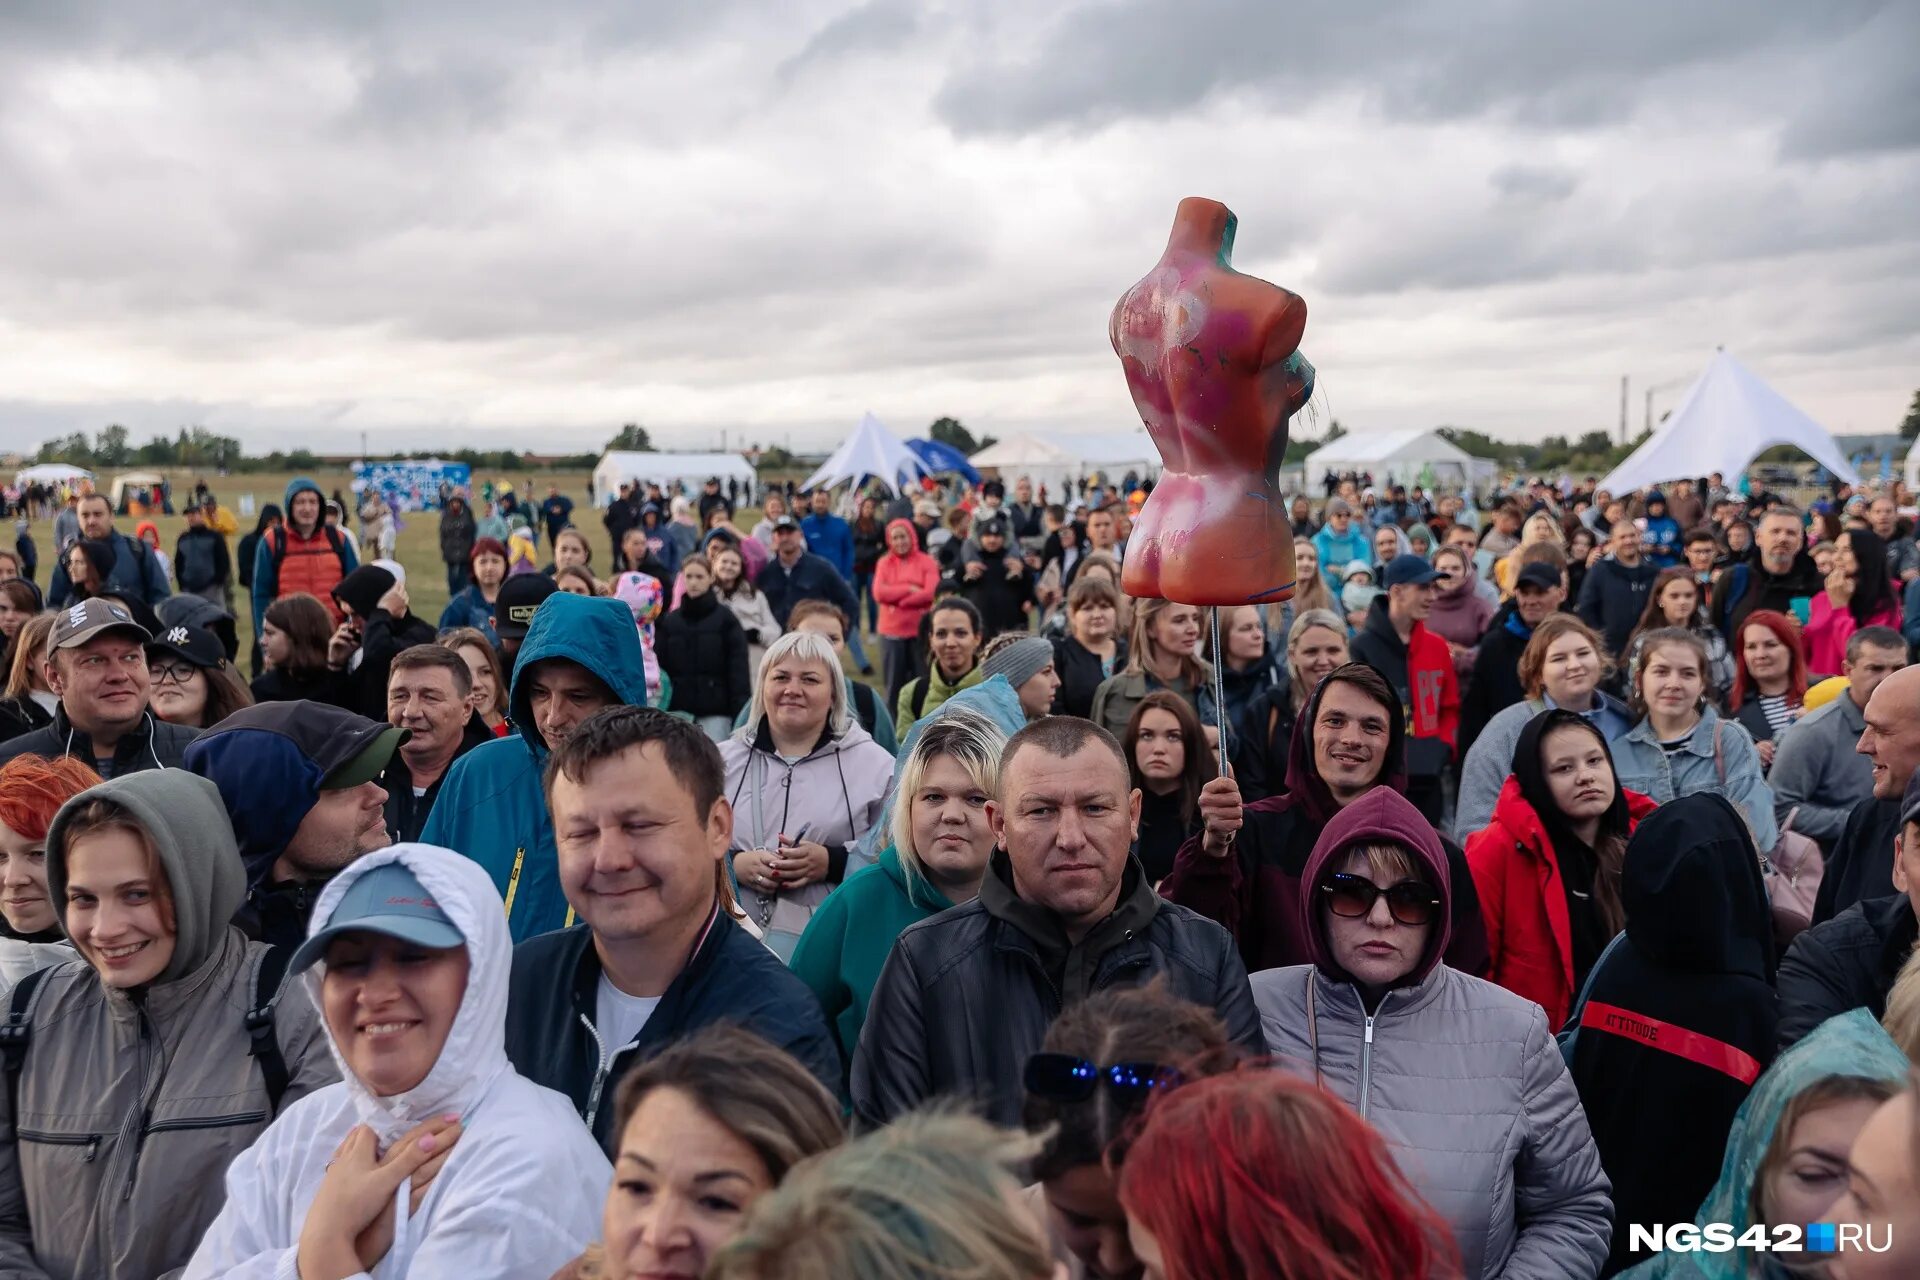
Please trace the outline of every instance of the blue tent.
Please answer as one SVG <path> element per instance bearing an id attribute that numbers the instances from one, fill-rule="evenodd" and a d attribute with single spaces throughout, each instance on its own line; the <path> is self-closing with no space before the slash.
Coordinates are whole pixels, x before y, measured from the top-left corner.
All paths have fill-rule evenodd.
<path id="1" fill-rule="evenodd" d="M 981 484 L 982 477 L 959 450 L 947 444 L 926 439 L 917 439 L 904 442 L 906 446 L 934 473 L 957 473 L 971 485 Z"/>

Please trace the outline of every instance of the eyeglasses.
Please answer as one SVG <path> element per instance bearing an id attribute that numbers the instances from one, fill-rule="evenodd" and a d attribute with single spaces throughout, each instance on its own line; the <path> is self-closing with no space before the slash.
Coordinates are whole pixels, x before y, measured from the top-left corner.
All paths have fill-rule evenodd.
<path id="1" fill-rule="evenodd" d="M 1404 880 L 1384 889 L 1362 876 L 1336 872 L 1320 886 L 1333 913 L 1346 918 L 1357 919 L 1369 916 L 1376 900 L 1385 895 L 1392 919 L 1404 925 L 1421 925 L 1431 923 L 1438 913 L 1441 903 L 1440 895 L 1433 889 L 1415 880 Z"/>
<path id="2" fill-rule="evenodd" d="M 170 680 L 174 683 L 183 685 L 191 679 L 197 669 L 194 665 L 184 662 L 176 662 L 168 664 L 149 664 L 150 682 L 156 685 L 163 684 Z"/>
<path id="3" fill-rule="evenodd" d="M 1066 1054 L 1042 1052 L 1029 1056 L 1024 1071 L 1024 1085 L 1029 1094 L 1055 1102 L 1080 1102 L 1092 1097 L 1096 1089 L 1103 1085 L 1124 1105 L 1130 1107 L 1143 1103 L 1157 1091 L 1170 1090 L 1183 1082 L 1178 1070 L 1161 1064 L 1136 1062 L 1118 1063 L 1103 1067 L 1085 1059 Z"/>

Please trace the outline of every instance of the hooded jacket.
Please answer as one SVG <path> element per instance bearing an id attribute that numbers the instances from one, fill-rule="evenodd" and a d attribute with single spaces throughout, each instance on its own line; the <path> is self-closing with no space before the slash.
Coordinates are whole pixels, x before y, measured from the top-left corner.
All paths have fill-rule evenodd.
<path id="1" fill-rule="evenodd" d="M 1129 855 L 1114 911 L 1073 944 L 1052 912 L 1017 896 L 1006 852 L 993 853 L 978 899 L 911 926 L 900 934 L 874 988 L 852 1063 L 851 1090 L 855 1117 L 863 1125 L 879 1127 L 938 1096 L 956 1095 L 976 1101 L 987 1119 L 1005 1126 L 1019 1123 L 1024 1065 L 1062 1009 L 1100 990 L 1140 984 L 1164 974 L 1171 995 L 1216 1011 L 1233 1040 L 1256 1055 L 1266 1052 L 1242 963 L 1225 931 L 1192 911 L 1156 898 L 1138 862 Z"/>
<path id="2" fill-rule="evenodd" d="M 920 549 L 914 527 L 909 520 L 893 520 L 887 526 L 888 537 L 896 526 L 905 529 L 913 540 L 907 556 L 896 555 L 889 547 L 876 561 L 873 571 L 872 595 L 879 606 L 878 633 L 885 638 L 911 641 L 917 637 L 921 620 L 934 601 L 940 582 L 939 566 L 933 558 Z"/>
<path id="3" fill-rule="evenodd" d="M 244 873 L 216 787 L 176 769 L 129 774 L 92 788 L 64 804 L 48 831 L 47 867 L 50 898 L 64 901 L 68 883 L 67 829 L 75 812 L 92 799 L 113 800 L 132 812 L 148 836 L 171 889 L 176 925 L 173 953 L 159 979 L 139 989 L 107 988 L 88 964 L 78 959 L 47 971 L 28 1011 L 34 1029 L 19 1081 L 17 1110 L 0 1124 L 0 1274 L 39 1280 L 152 1280 L 184 1265 L 221 1206 L 224 1172 L 271 1121 L 269 1093 L 243 1017 L 254 1004 L 257 969 L 265 949 L 226 923 L 242 898 Z M 303 991 L 282 993 L 275 1012 L 273 1031 L 290 1078 L 282 1106 L 337 1078 L 314 1005 Z"/>
<path id="4" fill-rule="evenodd" d="M 1443 740 L 1451 751 L 1457 740 L 1460 699 L 1452 658 L 1444 640 L 1433 634 L 1423 622 L 1415 621 L 1406 642 L 1402 642 L 1390 617 L 1388 597 L 1384 594 L 1374 599 L 1362 630 L 1352 639 L 1351 650 L 1354 660 L 1365 662 L 1383 675 L 1400 696 L 1408 714 L 1410 737 Z"/>
<path id="5" fill-rule="evenodd" d="M 1489 983 L 1459 973 L 1440 961 L 1450 933 L 1445 913 L 1430 927 L 1422 957 L 1368 1012 L 1357 985 L 1332 957 L 1318 895 L 1302 894 L 1294 925 L 1309 941 L 1314 963 L 1255 974 L 1252 984 L 1266 1037 L 1277 1059 L 1347 1102 L 1383 1135 L 1411 1184 L 1452 1227 L 1468 1278 L 1592 1280 L 1607 1252 L 1612 1216 L 1608 1183 L 1568 1072 L 1538 1006 Z M 1450 896 L 1451 872 L 1437 835 L 1407 800 L 1389 788 L 1377 787 L 1348 805 L 1321 833 L 1306 867 L 1305 883 L 1318 884 L 1359 844 L 1391 843 L 1408 850 L 1445 901 Z"/>
<path id="6" fill-rule="evenodd" d="M 51 722 L 34 731 L 0 743 L 0 764 L 22 754 L 34 754 L 48 759 L 71 755 L 109 778 L 140 771 L 180 766 L 186 748 L 202 731 L 162 721 L 150 711 L 143 712 L 141 723 L 117 741 L 110 764 L 105 765 L 96 757 L 89 736 L 71 723 L 63 702 L 56 705 Z"/>
<path id="7" fill-rule="evenodd" d="M 1455 674 L 1464 682 L 1473 669 L 1478 646 L 1499 612 L 1478 590 L 1479 581 L 1470 561 L 1465 577 L 1455 584 L 1436 593 L 1426 625 L 1429 631 L 1463 650 L 1455 659 Z"/>
<path id="8" fill-rule="evenodd" d="M 1690 1220 L 1684 1215 L 1670 1220 L 1729 1224 L 1736 1238 L 1752 1226 L 1751 1199 L 1753 1187 L 1787 1105 L 1812 1084 L 1832 1076 L 1851 1076 L 1884 1081 L 1895 1090 L 1905 1083 L 1911 1068 L 1905 1056 L 1868 1011 L 1855 1009 L 1829 1019 L 1803 1041 L 1781 1053 L 1739 1106 L 1726 1139 L 1718 1178 Z M 1634 1280 L 1749 1280 L 1749 1265 L 1755 1255 L 1738 1248 L 1729 1252 L 1664 1252 L 1621 1274 Z"/>
<path id="9" fill-rule="evenodd" d="M 1577 840 L 1551 811 L 1544 816 L 1538 806 L 1551 801 L 1539 763 L 1540 741 L 1548 731 L 1579 719 L 1576 713 L 1552 709 L 1531 718 L 1514 753 L 1516 769 L 1503 786 L 1490 824 L 1467 837 L 1466 856 L 1478 894 L 1490 955 L 1489 980 L 1543 1006 L 1550 1030 L 1557 1032 L 1565 1022 L 1584 970 L 1576 959 L 1591 965 L 1606 942 L 1577 949 L 1558 843 Z M 1630 834 L 1657 807 L 1651 799 L 1616 784 L 1614 800 L 1602 821 Z"/>
<path id="10" fill-rule="evenodd" d="M 505 1045 L 516 1069 L 530 1080 L 565 1094 L 574 1113 L 568 1123 L 582 1122 L 603 1147 L 613 1139 L 616 1091 L 625 1072 L 675 1042 L 707 1026 L 726 1022 L 744 1028 L 793 1056 L 828 1089 L 840 1097 L 842 1069 L 826 1019 L 805 985 L 716 902 L 685 966 L 672 980 L 640 1032 L 627 1044 L 608 1043 L 595 1023 L 601 966 L 590 927 L 584 923 L 534 938 L 514 948 Z"/>
<path id="11" fill-rule="evenodd" d="M 171 593 L 166 574 L 152 548 L 143 542 L 110 529 L 103 542 L 111 551 L 111 566 L 104 578 L 106 588 L 133 600 L 149 605 L 156 605 Z M 50 608 L 61 608 L 70 601 L 73 591 L 63 556 L 55 566 L 45 598 Z"/>
<path id="12" fill-rule="evenodd" d="M 1604 1166 L 1614 1187 L 1616 1224 L 1684 1222 L 1714 1183 L 1730 1127 L 1754 1080 L 1773 1057 L 1777 1016 L 1772 918 L 1756 854 L 1743 822 L 1724 798 L 1705 794 L 1673 801 L 1646 818 L 1627 847 L 1621 893 L 1627 919 L 1625 940 L 1594 974 L 1571 1067 Z M 1737 1051 L 1738 1073 L 1665 1047 L 1688 1032 Z M 1617 1229 L 1608 1264 L 1614 1271 L 1634 1260 L 1628 1231 Z"/>
<path id="13" fill-rule="evenodd" d="M 786 961 L 813 911 L 844 878 L 848 853 L 878 819 L 894 766 L 894 756 L 880 748 L 849 713 L 847 727 L 836 737 L 828 726 L 807 756 L 790 763 L 777 753 L 765 718 L 736 732 L 720 744 L 728 799 L 733 810 L 732 854 L 747 849 L 774 849 L 783 835 L 792 840 L 803 839 L 826 846 L 829 860 L 825 878 L 800 888 L 769 894 L 742 884 L 739 896 L 743 911 L 761 926 L 766 944 Z"/>
<path id="14" fill-rule="evenodd" d="M 367 1276 L 547 1276 L 596 1238 L 612 1173 L 605 1154 L 573 1114 L 566 1098 L 521 1076 L 508 1061 L 505 1041 L 511 949 L 500 899 L 483 872 L 450 850 L 403 843 L 364 856 L 327 886 L 315 911 L 314 929 L 324 928 L 348 886 L 376 867 L 398 862 L 409 869 L 467 940 L 468 974 L 464 994 L 437 1061 L 417 1087 L 398 1095 L 376 1096 L 358 1079 L 329 1029 L 328 1039 L 341 1079 L 292 1105 L 227 1171 L 227 1203 L 192 1257 L 187 1280 L 274 1280 L 295 1275 L 300 1234 L 330 1159 L 355 1124 L 372 1128 L 383 1151 L 427 1117 L 458 1113 L 462 1133 L 415 1215 L 409 1215 L 409 1191 L 404 1184 L 395 1199 L 392 1247 Z M 297 980 L 318 1004 L 325 965 L 320 963 Z"/>
<path id="15" fill-rule="evenodd" d="M 296 477 L 288 483 L 284 495 L 288 516 L 278 536 L 285 538 L 285 553 L 276 561 L 274 554 L 275 533 L 264 534 L 256 548 L 251 588 L 255 635 L 259 634 L 267 607 L 282 597 L 303 592 L 313 595 L 327 606 L 336 623 L 344 618 L 331 593 L 341 580 L 359 566 L 358 556 L 347 530 L 327 526 L 323 506 L 321 519 L 311 532 L 303 536 L 295 528 L 292 516 L 294 497 L 306 491 L 326 499 L 317 485 L 306 477 Z"/>
<path id="16" fill-rule="evenodd" d="M 515 942 L 570 925 L 573 915 L 559 884 L 554 832 L 540 779 L 549 752 L 532 714 L 529 670 L 540 661 L 559 658 L 576 663 L 606 685 L 620 704 L 647 706 L 644 662 L 631 613 L 620 601 L 557 593 L 542 602 L 531 623 L 516 662 L 510 692 L 509 717 L 519 734 L 483 744 L 456 761 L 446 775 L 421 838 L 426 843 L 459 850 L 487 870 L 503 900 Z"/>
<path id="17" fill-rule="evenodd" d="M 864 1023 L 872 991 L 899 934 L 908 927 L 954 906 L 951 900 L 923 876 L 909 874 L 892 844 L 883 849 L 877 862 L 853 872 L 815 911 L 790 958 L 791 971 L 812 991 L 835 1030 L 844 1063 L 850 1063 Z"/>
<path id="18" fill-rule="evenodd" d="M 1302 877 L 1316 837 L 1342 809 L 1316 768 L 1311 735 L 1328 682 L 1323 679 L 1296 721 L 1290 743 L 1284 792 L 1244 805 L 1244 823 L 1227 855 L 1215 858 L 1202 848 L 1203 832 L 1182 844 L 1171 873 L 1161 885 L 1162 895 L 1225 926 L 1233 934 L 1249 972 L 1311 962 L 1310 944 L 1295 925 L 1306 890 Z M 1481 973 L 1487 965 L 1487 942 L 1464 853 L 1449 841 L 1442 842 L 1455 886 L 1447 962 L 1463 972 Z M 1396 791 L 1405 792 L 1405 719 L 1397 704 L 1388 708 L 1389 738 L 1377 783 Z"/>

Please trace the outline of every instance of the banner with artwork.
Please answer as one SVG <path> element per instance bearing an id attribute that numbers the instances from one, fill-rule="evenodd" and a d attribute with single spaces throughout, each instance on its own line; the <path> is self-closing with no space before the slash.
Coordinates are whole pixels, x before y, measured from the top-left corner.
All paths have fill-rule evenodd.
<path id="1" fill-rule="evenodd" d="M 469 490 L 471 483 L 470 466 L 466 463 L 428 459 L 363 463 L 356 465 L 352 488 L 356 494 L 363 494 L 370 488 L 379 488 L 390 506 L 400 512 L 434 510 L 440 507 L 443 492 L 449 494 L 457 490 Z"/>

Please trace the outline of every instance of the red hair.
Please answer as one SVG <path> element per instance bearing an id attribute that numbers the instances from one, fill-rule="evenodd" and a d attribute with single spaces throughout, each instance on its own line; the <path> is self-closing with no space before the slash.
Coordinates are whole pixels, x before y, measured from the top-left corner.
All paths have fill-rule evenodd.
<path id="1" fill-rule="evenodd" d="M 1785 697 L 1789 706 L 1801 706 L 1808 683 L 1808 676 L 1799 627 L 1794 619 L 1777 611 L 1756 609 L 1748 614 L 1736 630 L 1732 645 L 1736 661 L 1736 671 L 1729 698 L 1729 709 L 1737 711 L 1748 697 L 1759 697 L 1758 688 L 1748 671 L 1744 651 L 1744 632 L 1749 626 L 1758 625 L 1768 629 L 1788 650 L 1790 663 L 1788 681 Z"/>
<path id="2" fill-rule="evenodd" d="M 1232 1275 L 1262 1276 L 1272 1280 L 1436 1280 L 1460 1275 L 1449 1226 L 1408 1186 L 1381 1137 L 1347 1107 L 1313 1085 L 1274 1068 L 1256 1068 L 1202 1079 L 1180 1087 L 1150 1109 L 1119 1173 L 1118 1195 L 1127 1215 L 1154 1235 L 1164 1255 L 1166 1280 L 1193 1280 Z"/>
<path id="3" fill-rule="evenodd" d="M 63 804 L 75 795 L 101 783 L 102 779 L 92 768 L 72 757 L 60 757 L 50 760 L 26 753 L 0 765 L 0 822 L 30 842 L 44 841 L 53 818 Z"/>

